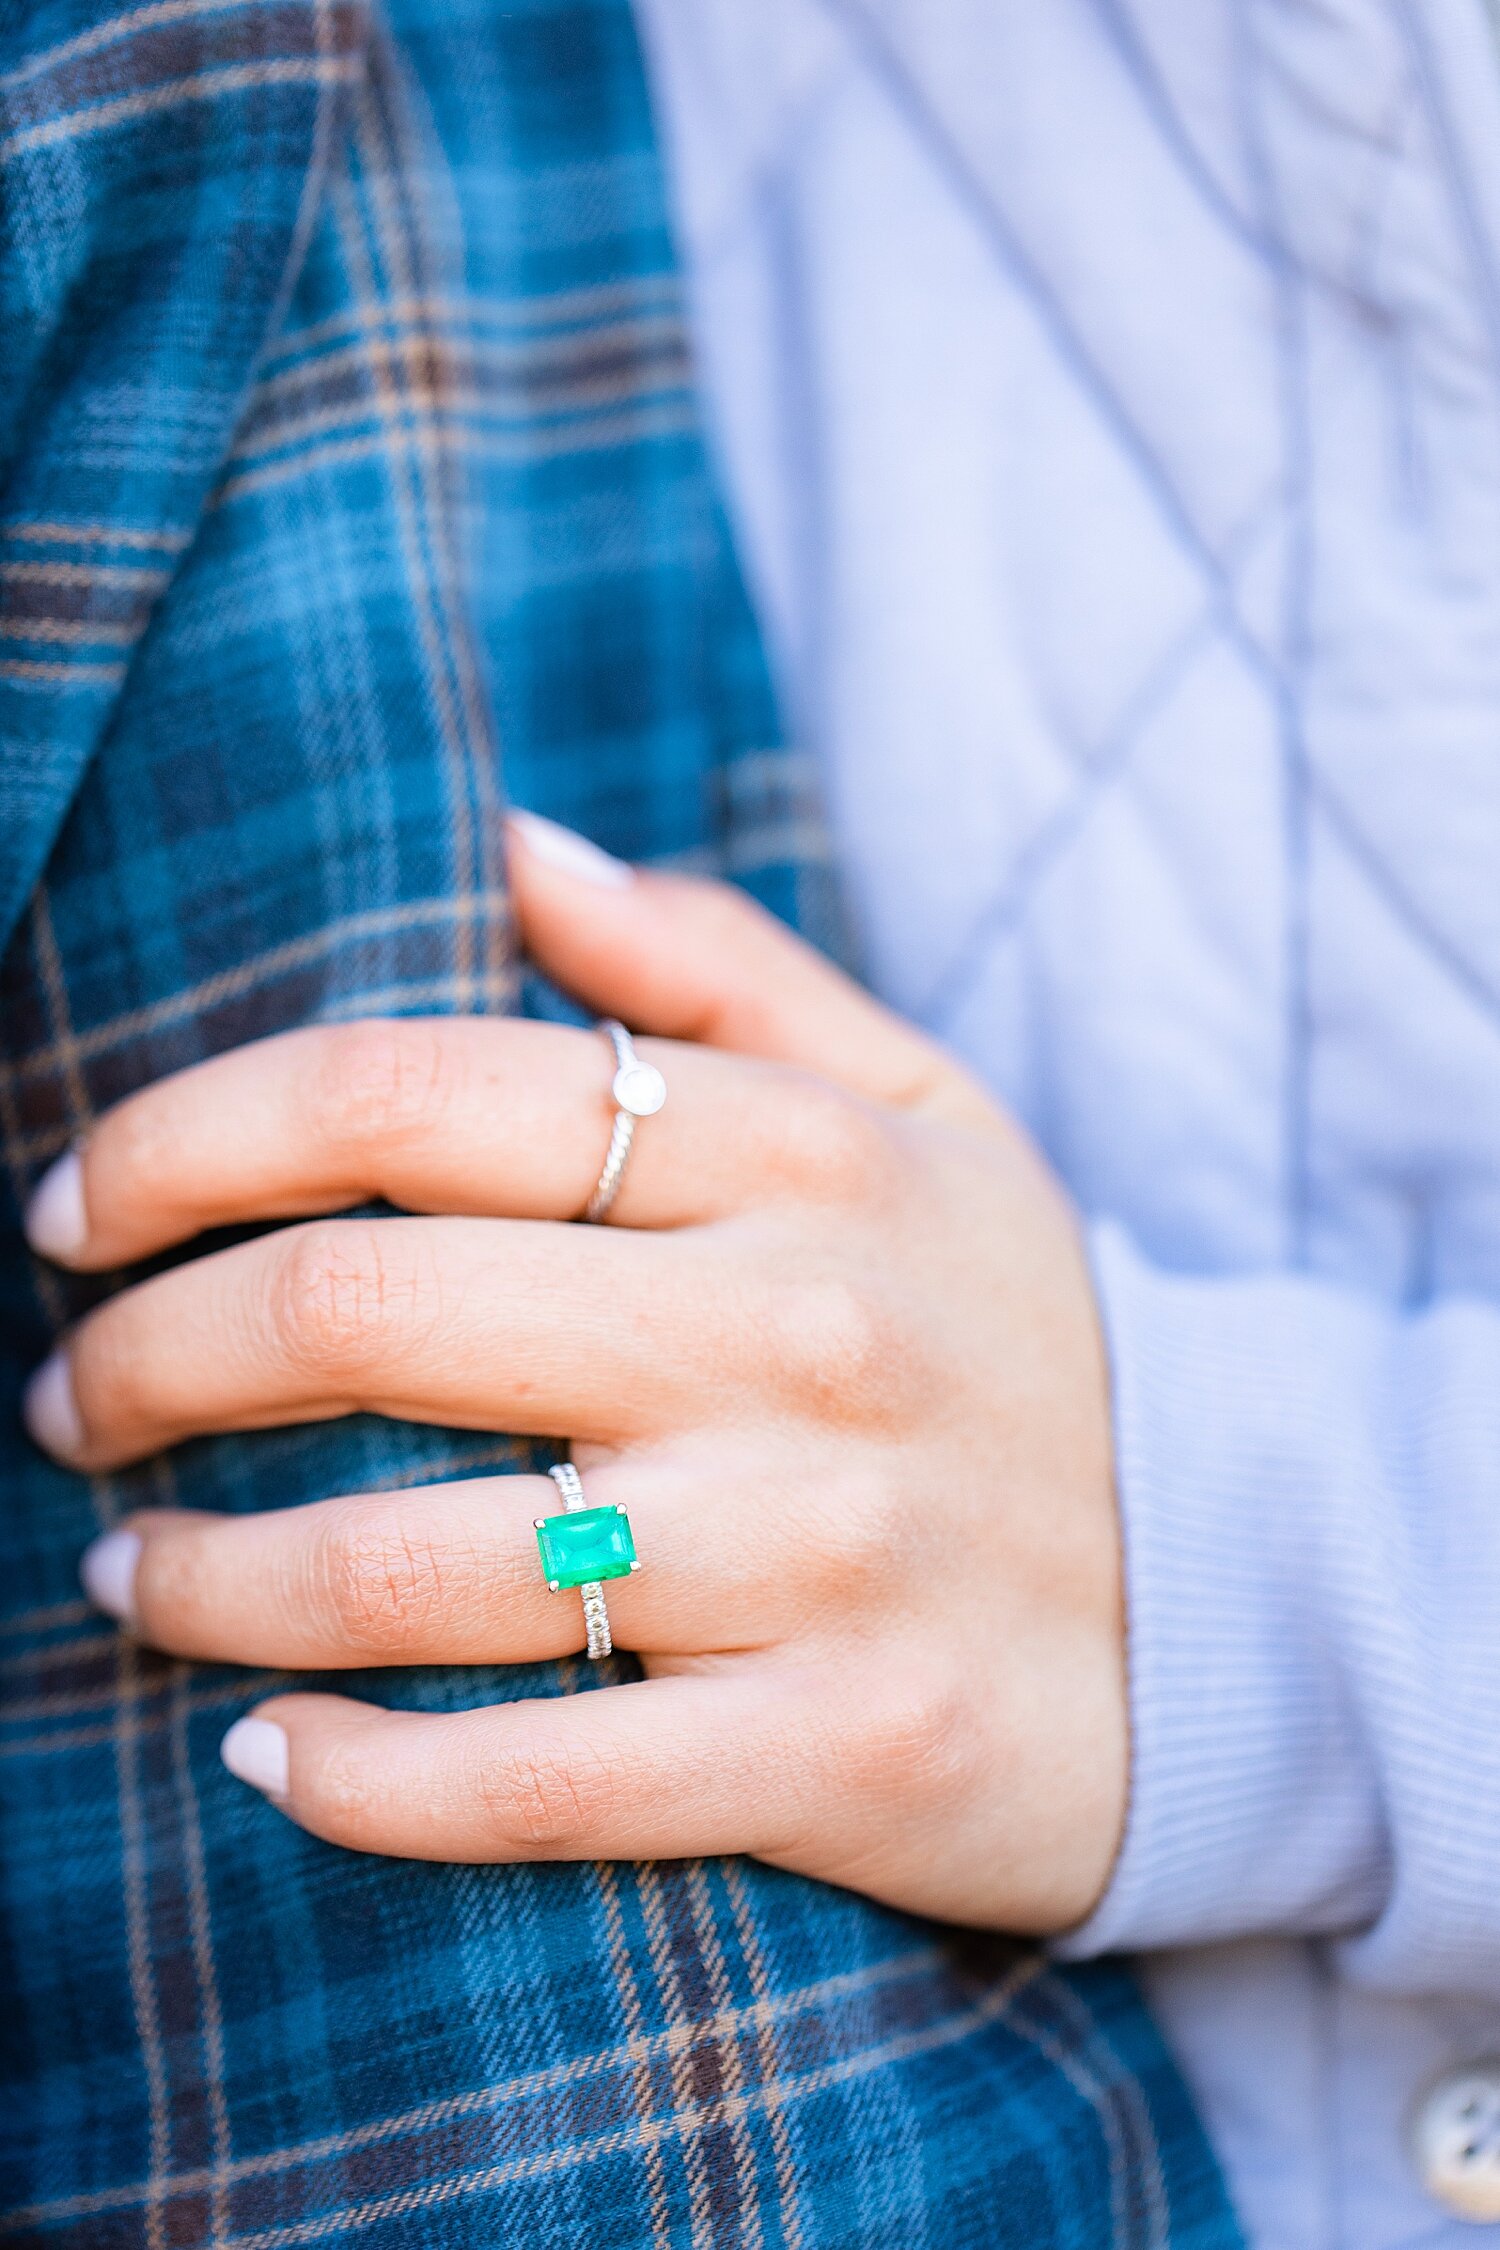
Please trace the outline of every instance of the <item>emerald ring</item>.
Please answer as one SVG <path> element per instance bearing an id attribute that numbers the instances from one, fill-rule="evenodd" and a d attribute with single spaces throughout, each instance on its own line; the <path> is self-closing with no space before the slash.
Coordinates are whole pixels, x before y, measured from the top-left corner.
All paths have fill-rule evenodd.
<path id="1" fill-rule="evenodd" d="M 656 1114 L 666 1102 L 667 1088 L 661 1072 L 637 1055 L 629 1031 L 616 1020 L 605 1020 L 598 1027 L 613 1048 L 616 1065 L 611 1091 L 616 1106 L 611 1136 L 601 1173 L 582 1215 L 588 1223 L 604 1221 L 618 1193 L 638 1119 Z"/>
<path id="2" fill-rule="evenodd" d="M 543 1568 L 550 1591 L 576 1587 L 581 1591 L 589 1658 L 597 1660 L 609 1655 L 613 1645 L 602 1581 L 628 1575 L 640 1568 L 625 1506 L 589 1507 L 577 1470 L 570 1464 L 560 1464 L 547 1471 L 562 1496 L 564 1513 L 550 1517 L 533 1519 Z"/>

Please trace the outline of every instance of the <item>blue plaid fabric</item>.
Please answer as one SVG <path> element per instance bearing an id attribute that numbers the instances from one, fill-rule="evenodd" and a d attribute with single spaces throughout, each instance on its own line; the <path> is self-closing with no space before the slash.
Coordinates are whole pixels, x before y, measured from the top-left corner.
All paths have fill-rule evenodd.
<path id="1" fill-rule="evenodd" d="M 1129 1978 L 1112 1966 L 1058 1970 L 1024 1947 L 937 1930 L 749 1863 L 470 1869 L 363 1860 L 309 1839 L 221 1770 L 216 1744 L 267 1677 L 163 1660 L 120 1639 L 76 1598 L 76 1557 L 91 1533 L 143 1500 L 248 1509 L 522 1464 L 512 1440 L 371 1421 L 202 1444 L 92 1485 L 43 1463 L 18 1432 L 21 1380 L 90 1294 L 27 1260 L 17 1211 L 43 1165 L 119 1095 L 220 1048 L 291 1024 L 383 1011 L 496 1012 L 522 1004 L 500 852 L 500 783 L 622 853 L 730 873 L 817 936 L 833 927 L 816 810 L 776 727 L 758 645 L 700 448 L 654 144 L 629 9 L 613 0 L 401 0 L 380 18 L 352 0 L 28 0 L 0 8 L 0 1291 L 1 2237 L 60 2250 L 280 2250 L 315 2244 L 822 2250 L 1232 2244 L 1215 2165 Z M 429 1709 L 593 1688 L 578 1663 L 537 1669 L 369 1675 L 353 1691 Z"/>

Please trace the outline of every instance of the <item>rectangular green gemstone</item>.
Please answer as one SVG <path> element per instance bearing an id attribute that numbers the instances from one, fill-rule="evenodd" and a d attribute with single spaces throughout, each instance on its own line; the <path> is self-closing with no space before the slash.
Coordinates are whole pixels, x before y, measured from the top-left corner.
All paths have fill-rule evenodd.
<path id="1" fill-rule="evenodd" d="M 628 1575 L 635 1563 L 636 1553 L 628 1517 L 615 1507 L 602 1507 L 551 1516 L 537 1525 L 537 1537 L 544 1573 L 551 1588 L 567 1588 Z"/>

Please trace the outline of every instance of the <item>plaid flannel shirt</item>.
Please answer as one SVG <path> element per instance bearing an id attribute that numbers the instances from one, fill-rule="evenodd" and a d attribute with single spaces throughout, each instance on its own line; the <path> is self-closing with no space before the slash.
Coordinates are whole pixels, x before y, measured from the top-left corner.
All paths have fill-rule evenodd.
<path id="1" fill-rule="evenodd" d="M 196 1444 L 129 1474 L 83 1481 L 32 1452 L 15 1418 L 23 1376 L 91 1295 L 25 1256 L 17 1213 L 40 1169 L 121 1094 L 216 1050 L 292 1024 L 384 1012 L 499 1012 L 523 1003 L 506 914 L 499 750 L 509 791 L 629 856 L 729 873 L 815 935 L 831 928 L 818 819 L 794 757 L 780 744 L 758 643 L 701 451 L 645 87 L 625 0 L 401 0 L 377 18 L 358 0 L 0 0 L 0 1240 L 0 1942 L 3 1952 L 0 2238 L 64 2249 L 288 2250 L 303 2244 L 717 2246 L 1224 2246 L 1236 2239 L 1211 2157 L 1133 1985 L 1115 1966 L 1056 1969 L 1030 1948 L 938 1930 L 752 1863 L 481 1869 L 359 1859 L 307 1836 L 221 1770 L 217 1741 L 268 1678 L 140 1650 L 78 1600 L 75 1563 L 89 1535 L 142 1501 L 250 1509 L 524 1464 L 517 1442 L 370 1419 Z M 590 1690 L 602 1676 L 579 1665 L 367 1675 L 352 1691 L 425 1709 Z"/>

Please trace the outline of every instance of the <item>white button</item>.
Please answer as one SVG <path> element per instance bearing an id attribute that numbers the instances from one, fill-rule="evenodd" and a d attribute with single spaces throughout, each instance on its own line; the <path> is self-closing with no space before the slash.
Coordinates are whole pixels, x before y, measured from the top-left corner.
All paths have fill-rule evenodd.
<path id="1" fill-rule="evenodd" d="M 1412 2127 L 1413 2156 L 1420 2176 L 1428 2192 L 1455 2217 L 1478 2223 L 1500 2220 L 1500 2058 L 1486 2058 L 1448 2071 L 1427 2090 L 1415 2111 Z"/>

